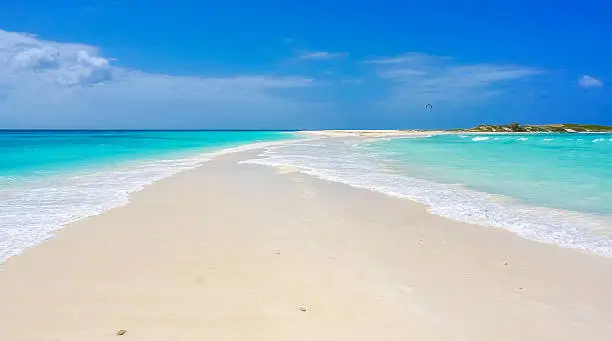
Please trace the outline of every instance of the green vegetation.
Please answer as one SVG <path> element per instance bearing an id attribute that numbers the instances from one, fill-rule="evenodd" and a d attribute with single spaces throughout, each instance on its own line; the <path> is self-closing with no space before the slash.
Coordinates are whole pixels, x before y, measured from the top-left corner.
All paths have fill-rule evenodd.
<path id="1" fill-rule="evenodd" d="M 516 132 L 522 131 L 522 127 L 517 123 L 516 122 L 509 124 L 508 127 L 511 131 Z"/>
<path id="2" fill-rule="evenodd" d="M 507 125 L 481 125 L 467 129 L 452 129 L 452 131 L 477 132 L 556 132 L 565 132 L 569 133 L 578 132 L 612 132 L 612 126 L 605 126 L 589 124 L 561 124 L 539 125 L 521 125 L 515 122 Z"/>

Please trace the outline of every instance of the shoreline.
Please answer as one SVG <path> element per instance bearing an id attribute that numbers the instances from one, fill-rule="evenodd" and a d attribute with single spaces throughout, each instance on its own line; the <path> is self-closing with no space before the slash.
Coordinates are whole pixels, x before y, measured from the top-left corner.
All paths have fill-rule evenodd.
<path id="1" fill-rule="evenodd" d="M 333 141 L 368 141 L 368 137 L 358 136 L 335 136 L 326 138 L 330 145 L 320 150 L 316 142 L 310 150 L 305 146 L 296 151 L 287 151 L 282 147 L 277 153 L 275 148 L 267 149 L 256 158 L 243 163 L 294 169 L 323 180 L 345 184 L 355 188 L 366 189 L 405 200 L 425 204 L 429 213 L 461 222 L 505 230 L 528 240 L 591 253 L 612 259 L 612 240 L 589 232 L 611 227 L 607 216 L 574 211 L 567 209 L 524 203 L 512 196 L 503 194 L 483 191 L 464 184 L 449 184 L 421 177 L 413 177 L 406 175 L 389 178 L 384 170 L 380 171 L 367 168 L 367 172 L 354 171 L 350 167 L 345 169 L 341 164 L 354 162 L 367 164 L 368 161 L 381 162 L 378 158 L 367 159 L 351 157 L 344 159 L 342 155 L 347 146 L 334 147 Z M 308 162 L 330 148 L 335 160 L 326 160 L 323 165 L 311 166 Z M 370 140 L 379 140 L 410 138 L 420 138 L 420 135 L 404 136 L 376 137 Z M 303 160 L 293 157 L 298 154 L 309 155 Z M 564 238 L 559 237 L 559 231 L 566 233 Z M 360 154 L 355 150 L 350 150 L 348 154 Z M 376 180 L 366 180 L 371 176 Z"/>
<path id="2" fill-rule="evenodd" d="M 61 217 L 57 220 L 47 221 L 37 227 L 35 236 L 16 236 L 29 240 L 26 244 L 11 247 L 8 252 L 0 253 L 0 273 L 5 261 L 10 258 L 19 255 L 26 250 L 55 237 L 56 232 L 69 225 L 90 217 L 99 215 L 116 208 L 124 206 L 130 203 L 132 195 L 164 179 L 198 167 L 207 162 L 224 155 L 282 144 L 290 144 L 300 140 L 307 140 L 307 135 L 303 138 L 254 142 L 232 146 L 226 146 L 216 150 L 200 151 L 193 150 L 189 152 L 179 151 L 175 154 L 169 153 L 160 158 L 148 158 L 123 161 L 119 164 L 107 165 L 98 165 L 95 172 L 85 172 L 81 169 L 63 173 L 52 173 L 45 178 L 52 177 L 56 184 L 61 184 L 65 183 L 66 178 L 93 176 L 97 173 L 104 174 L 100 181 L 106 181 L 107 178 L 124 177 L 125 172 L 145 166 L 150 174 L 144 178 L 131 179 L 109 193 L 97 198 L 98 203 L 81 208 L 65 217 Z M 54 196 L 51 200 L 58 200 Z M 17 197 L 24 194 L 20 193 Z"/>
<path id="3" fill-rule="evenodd" d="M 162 180 L 204 165 L 218 157 L 255 150 L 265 151 L 270 147 L 290 145 L 296 143 L 321 139 L 326 140 L 332 140 L 355 139 L 364 140 L 372 139 L 379 140 L 409 138 L 421 138 L 436 135 L 452 135 L 475 134 L 481 135 L 492 134 L 516 134 L 507 132 L 464 132 L 381 130 L 321 130 L 319 131 L 306 131 L 292 132 L 296 136 L 292 139 L 249 143 L 191 155 L 180 159 L 195 161 L 193 165 L 147 181 L 145 185 L 135 185 L 134 189 L 127 191 L 120 203 L 105 204 L 104 208 L 94 213 L 81 216 L 47 231 L 50 235 L 31 244 L 22 247 L 21 251 L 9 256 L 5 260 L 0 259 L 0 273 L 2 269 L 2 264 L 8 259 L 19 255 L 25 250 L 36 246 L 55 237 L 55 233 L 72 224 L 84 219 L 102 214 L 110 210 L 130 204 L 133 195 Z M 488 228 L 499 229 L 506 231 L 525 239 L 532 241 L 585 252 L 612 259 L 608 252 L 604 253 L 581 247 L 574 247 L 570 245 L 561 245 L 555 241 L 543 240 L 529 237 L 506 226 L 500 226 L 484 222 L 464 219 L 438 212 L 435 205 L 424 204 L 428 213 L 453 220 L 453 221 L 484 226 Z M 386 192 L 369 188 L 368 190 L 420 204 L 424 203 L 420 200 L 401 195 L 390 194 Z M 337 182 L 355 188 L 362 189 L 362 186 L 357 186 L 346 181 L 336 180 L 331 180 L 321 176 L 305 172 L 303 173 L 327 181 Z M 267 159 L 259 154 L 252 161 Z M 496 194 L 474 191 L 479 194 L 496 196 Z M 246 162 L 249 163 L 258 164 L 258 162 Z M 276 167 L 273 165 L 265 165 L 269 167 Z M 560 212 L 565 211 L 554 209 Z"/>
<path id="4" fill-rule="evenodd" d="M 374 138 L 397 137 L 424 137 L 432 135 L 454 134 L 453 132 L 449 132 L 436 130 L 434 131 L 412 130 L 314 130 L 310 131 L 302 131 L 298 132 L 308 136 L 335 137 L 365 137 Z"/>
<path id="5" fill-rule="evenodd" d="M 20 251 L 4 259 L 0 258 L 0 273 L 2 269 L 2 265 L 8 258 L 17 256 L 25 250 L 55 237 L 55 233 L 69 225 L 92 216 L 103 214 L 109 210 L 128 205 L 131 199 L 132 195 L 164 179 L 201 166 L 217 158 L 232 154 L 255 150 L 267 151 L 269 147 L 283 146 L 320 139 L 324 140 L 342 140 L 346 139 L 373 140 L 379 140 L 409 138 L 421 138 L 436 135 L 451 135 L 476 134 L 480 135 L 493 134 L 514 134 L 516 133 L 475 132 L 413 131 L 391 130 L 322 130 L 318 131 L 303 131 L 293 132 L 294 138 L 283 140 L 257 142 L 244 144 L 201 153 L 193 153 L 189 156 L 185 155 L 177 160 L 190 160 L 193 164 L 160 177 L 147 180 L 145 184 L 134 185 L 132 189 L 125 193 L 125 198 L 121 198 L 120 203 L 105 203 L 103 208 L 93 213 L 88 213 L 45 231 L 51 234 L 23 247 Z M 591 253 L 608 258 L 612 258 L 608 252 L 603 253 L 586 248 L 562 245 L 555 241 L 543 240 L 529 237 L 506 226 L 500 226 L 480 221 L 469 220 L 438 212 L 435 205 L 426 204 L 428 213 L 469 224 L 478 224 L 486 227 L 505 230 L 528 240 Z M 408 196 L 392 194 L 371 188 L 369 190 L 418 203 L 423 203 L 422 201 Z M 356 186 L 349 181 L 331 180 L 321 176 L 304 172 L 305 173 L 323 180 L 341 183 L 356 188 L 364 188 L 361 186 Z M 497 196 L 497 194 L 475 191 L 473 192 L 485 195 Z M 253 159 L 265 160 L 266 157 L 261 158 L 261 153 Z M 273 165 L 261 164 L 270 167 L 276 167 Z M 554 209 L 555 211 L 564 212 L 566 211 Z M 257 164 L 259 162 L 246 162 Z"/>
<path id="6" fill-rule="evenodd" d="M 359 137 L 382 138 L 421 137 L 425 137 L 437 135 L 530 135 L 553 134 L 595 134 L 612 135 L 612 131 L 577 131 L 573 132 L 569 131 L 563 132 L 526 131 L 515 132 L 509 131 L 461 131 L 439 130 L 358 130 L 324 130 L 302 131 L 297 132 L 310 136 L 339 137 Z"/>
<path id="7" fill-rule="evenodd" d="M 518 340 L 606 340 L 612 331 L 612 261 L 603 257 L 526 240 L 507 231 L 453 221 L 428 213 L 422 204 L 319 179 L 302 173 L 237 162 L 254 157 L 259 149 L 222 156 L 155 183 L 132 195 L 130 203 L 72 224 L 56 232 L 58 236 L 9 259 L 0 275 L 0 338 L 10 340 L 111 340 L 118 329 L 127 329 L 127 337 L 134 340 L 190 340 L 196 338 L 269 340 L 343 339 L 370 340 L 375 337 L 391 340 L 419 339 Z"/>

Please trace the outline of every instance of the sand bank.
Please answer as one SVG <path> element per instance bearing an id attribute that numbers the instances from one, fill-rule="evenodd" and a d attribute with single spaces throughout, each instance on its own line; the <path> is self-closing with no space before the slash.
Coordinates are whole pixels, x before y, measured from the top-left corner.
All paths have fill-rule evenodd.
<path id="1" fill-rule="evenodd" d="M 300 133 L 308 136 L 329 137 L 351 137 L 374 138 L 386 138 L 409 137 L 424 137 L 436 135 L 513 135 L 536 134 L 544 134 L 544 132 L 518 132 L 500 131 L 496 132 L 486 131 L 456 131 L 434 130 L 314 130 L 312 131 L 301 131 Z"/>
<path id="2" fill-rule="evenodd" d="M 453 132 L 439 131 L 431 131 L 409 130 L 314 130 L 312 131 L 302 131 L 301 133 L 312 136 L 335 137 L 362 137 L 373 138 L 396 137 L 421 137 L 444 134 L 450 134 Z"/>
<path id="3" fill-rule="evenodd" d="M 255 154 L 248 152 L 219 157 L 203 166 L 159 182 L 134 195 L 131 204 L 79 222 L 59 232 L 56 237 L 6 262 L 0 275 L 0 340 L 20 341 L 125 340 L 159 341 L 204 340 L 533 340 L 609 340 L 612 333 L 612 261 L 602 257 L 525 240 L 504 231 L 456 222 L 428 214 L 420 204 L 324 181 L 291 171 L 236 163 Z M 121 337 L 115 333 L 122 328 L 128 332 Z"/>

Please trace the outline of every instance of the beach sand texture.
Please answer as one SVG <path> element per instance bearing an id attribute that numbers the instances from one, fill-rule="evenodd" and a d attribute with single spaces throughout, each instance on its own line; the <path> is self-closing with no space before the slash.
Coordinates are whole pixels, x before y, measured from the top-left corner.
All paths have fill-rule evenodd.
<path id="1" fill-rule="evenodd" d="M 6 261 L 0 274 L 0 341 L 136 340 L 153 341 L 212 340 L 386 340 L 610 340 L 612 336 L 612 259 L 525 240 L 502 230 L 460 223 L 429 214 L 420 204 L 321 180 L 293 171 L 236 163 L 256 155 L 253 151 L 218 157 L 196 169 L 165 179 L 134 195 L 131 204 L 76 223 L 57 233 L 57 237 Z"/>

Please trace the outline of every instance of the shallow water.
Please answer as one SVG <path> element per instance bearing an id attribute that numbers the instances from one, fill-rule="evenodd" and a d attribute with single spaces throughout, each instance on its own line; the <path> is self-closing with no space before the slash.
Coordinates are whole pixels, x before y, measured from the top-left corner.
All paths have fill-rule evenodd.
<path id="1" fill-rule="evenodd" d="M 280 132 L 170 131 L 5 131 L 0 133 L 0 262 L 52 236 L 53 231 L 68 223 L 128 203 L 129 194 L 153 182 L 181 171 L 195 167 L 210 158 L 209 154 L 223 149 L 268 141 L 277 141 L 292 138 L 293 134 Z"/>
<path id="2" fill-rule="evenodd" d="M 580 134 L 534 134 L 528 135 L 459 136 L 455 135 L 437 136 L 425 139 L 399 139 L 368 143 L 364 145 L 370 152 L 382 155 L 402 174 L 430 179 L 443 183 L 460 183 L 477 190 L 510 196 L 524 203 L 588 213 L 612 214 L 612 135 Z"/>
<path id="3" fill-rule="evenodd" d="M 566 247 L 589 250 L 601 255 L 612 256 L 612 140 L 612 134 L 525 134 L 471 135 L 442 135 L 425 138 L 409 138 L 360 140 L 356 139 L 336 139 L 318 140 L 270 148 L 259 158 L 248 162 L 278 166 L 282 165 L 297 167 L 303 171 L 323 178 L 406 198 L 430 205 L 432 212 L 453 219 L 504 228 L 530 239 L 557 244 Z"/>

